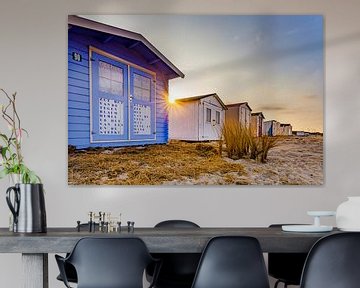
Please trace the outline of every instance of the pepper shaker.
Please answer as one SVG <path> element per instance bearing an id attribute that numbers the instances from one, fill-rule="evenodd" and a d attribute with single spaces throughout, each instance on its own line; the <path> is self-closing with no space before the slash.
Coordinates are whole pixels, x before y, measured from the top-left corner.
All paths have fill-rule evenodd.
<path id="1" fill-rule="evenodd" d="M 89 232 L 92 232 L 93 216 L 93 212 L 91 211 L 88 213 L 89 217 L 88 225 L 89 227 Z"/>
<path id="2" fill-rule="evenodd" d="M 80 225 L 81 221 L 78 220 L 77 223 L 77 232 L 80 232 Z"/>

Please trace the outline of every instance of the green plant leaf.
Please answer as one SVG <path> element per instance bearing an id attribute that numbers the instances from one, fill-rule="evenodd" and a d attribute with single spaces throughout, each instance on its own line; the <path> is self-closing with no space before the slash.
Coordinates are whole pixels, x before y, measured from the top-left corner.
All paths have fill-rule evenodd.
<path id="1" fill-rule="evenodd" d="M 22 182 L 27 184 L 30 183 L 32 184 L 41 183 L 41 179 L 31 170 L 26 166 L 23 164 L 19 164 L 19 171 L 21 175 L 22 179 Z"/>
<path id="2" fill-rule="evenodd" d="M 9 160 L 7 158 L 8 153 L 10 150 L 9 148 L 4 146 L 4 147 L 1 148 L 1 156 L 2 156 L 4 161 L 5 161 Z"/>
<path id="3" fill-rule="evenodd" d="M 29 134 L 28 131 L 26 129 L 22 128 L 21 129 L 24 133 L 25 131 L 25 133 L 28 138 Z"/>
<path id="4" fill-rule="evenodd" d="M 0 133 L 0 137 L 2 138 L 4 142 L 8 142 L 8 137 L 4 134 Z"/>
<path id="5" fill-rule="evenodd" d="M 8 175 L 9 173 L 8 169 L 6 168 L 5 168 L 1 170 L 0 173 L 0 179 L 2 179 Z"/>

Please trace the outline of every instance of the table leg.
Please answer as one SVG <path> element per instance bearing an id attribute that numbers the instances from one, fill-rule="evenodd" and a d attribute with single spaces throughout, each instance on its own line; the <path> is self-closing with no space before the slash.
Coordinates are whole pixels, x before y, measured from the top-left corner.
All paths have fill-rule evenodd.
<path id="1" fill-rule="evenodd" d="M 22 253 L 22 262 L 23 284 L 23 288 L 48 288 L 48 254 L 38 254 Z"/>

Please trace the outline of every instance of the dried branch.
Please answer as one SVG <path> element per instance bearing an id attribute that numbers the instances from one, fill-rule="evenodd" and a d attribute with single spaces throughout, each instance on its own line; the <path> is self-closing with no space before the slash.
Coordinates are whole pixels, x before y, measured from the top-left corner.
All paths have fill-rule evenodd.
<path id="1" fill-rule="evenodd" d="M 9 136 L 5 135 L 8 133 L 0 133 L 0 138 L 4 145 L 0 145 L 0 149 L 2 160 L 0 167 L 4 168 L 0 172 L 0 178 L 2 178 L 9 174 L 20 174 L 22 178 L 23 183 L 37 183 L 41 182 L 40 178 L 23 163 L 23 158 L 21 149 L 22 137 L 23 132 L 27 132 L 21 126 L 21 120 L 16 108 L 16 93 L 9 95 L 5 90 L 0 88 L 0 92 L 5 95 L 7 101 L 6 105 L 1 105 L 1 111 L 2 117 L 8 125 L 10 131 Z"/>

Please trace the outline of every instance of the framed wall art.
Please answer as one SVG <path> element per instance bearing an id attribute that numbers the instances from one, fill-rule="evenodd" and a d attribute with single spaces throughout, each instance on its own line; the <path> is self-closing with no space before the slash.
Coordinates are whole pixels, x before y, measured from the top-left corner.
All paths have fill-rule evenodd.
<path id="1" fill-rule="evenodd" d="M 323 185 L 323 132 L 324 68 L 323 20 L 322 15 L 114 15 L 93 15 L 79 16 L 71 15 L 68 19 L 68 184 L 74 185 Z"/>

